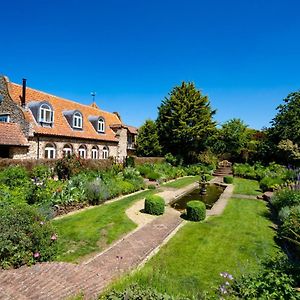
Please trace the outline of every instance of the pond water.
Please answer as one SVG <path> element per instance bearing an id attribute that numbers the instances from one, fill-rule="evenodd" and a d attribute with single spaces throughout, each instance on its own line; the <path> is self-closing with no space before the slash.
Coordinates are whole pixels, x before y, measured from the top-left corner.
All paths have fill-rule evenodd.
<path id="1" fill-rule="evenodd" d="M 198 200 L 203 202 L 206 204 L 206 208 L 209 209 L 213 206 L 214 203 L 218 200 L 220 196 L 223 192 L 225 188 L 225 187 L 215 184 L 209 184 L 207 187 L 207 192 L 205 195 L 201 195 L 200 192 L 200 188 L 198 188 L 189 193 L 175 201 L 170 206 L 180 211 L 186 209 L 186 205 L 188 201 L 194 200 Z"/>

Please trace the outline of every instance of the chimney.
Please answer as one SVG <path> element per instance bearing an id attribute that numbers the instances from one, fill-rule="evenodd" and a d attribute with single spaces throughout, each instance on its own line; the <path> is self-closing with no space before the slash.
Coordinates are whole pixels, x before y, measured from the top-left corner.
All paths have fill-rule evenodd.
<path id="1" fill-rule="evenodd" d="M 21 105 L 24 109 L 25 108 L 26 100 L 26 81 L 27 81 L 26 79 L 22 79 L 22 92 L 21 101 Z"/>

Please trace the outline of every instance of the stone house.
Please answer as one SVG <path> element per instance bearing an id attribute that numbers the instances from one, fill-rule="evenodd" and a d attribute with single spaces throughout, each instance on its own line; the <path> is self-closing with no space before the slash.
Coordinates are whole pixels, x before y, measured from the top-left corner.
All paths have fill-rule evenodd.
<path id="1" fill-rule="evenodd" d="M 23 78 L 23 84 L 21 85 L 10 82 L 8 78 L 4 76 L 0 76 L 0 157 L 4 158 L 21 159 L 49 159 L 60 158 L 68 154 L 75 154 L 83 158 L 90 159 L 105 159 L 109 157 L 113 157 L 117 160 L 122 161 L 127 155 L 134 155 L 137 130 L 135 127 L 124 125 L 118 113 L 111 113 L 101 110 L 94 102 L 91 106 L 65 99 L 30 88 L 26 87 L 26 80 Z"/>

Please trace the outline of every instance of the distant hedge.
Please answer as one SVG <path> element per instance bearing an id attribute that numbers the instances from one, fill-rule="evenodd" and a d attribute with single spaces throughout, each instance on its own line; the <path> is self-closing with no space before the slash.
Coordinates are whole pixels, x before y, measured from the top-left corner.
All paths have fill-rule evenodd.
<path id="1" fill-rule="evenodd" d="M 134 157 L 134 164 L 136 165 L 149 164 L 162 163 L 166 160 L 165 159 L 164 157 L 138 157 L 134 156 L 133 159 Z"/>
<path id="2" fill-rule="evenodd" d="M 165 203 L 163 198 L 157 195 L 151 195 L 145 198 L 144 211 L 149 214 L 156 215 L 160 215 L 164 213 L 165 207 Z"/>
<path id="3" fill-rule="evenodd" d="M 187 209 L 186 207 L 187 213 L 187 219 L 191 221 L 201 221 L 205 219 L 206 215 L 206 207 L 204 203 L 200 201 L 194 200 L 193 201 L 189 201 L 187 204 Z"/>
<path id="4" fill-rule="evenodd" d="M 0 159 L 0 170 L 6 169 L 9 166 L 16 166 L 18 165 L 24 167 L 24 168 L 29 171 L 33 171 L 31 170 L 38 165 L 44 165 L 50 167 L 55 167 L 56 163 L 59 159 L 21 159 L 23 160 L 17 159 Z M 113 160 L 111 159 L 96 160 L 92 159 L 81 159 L 81 163 L 82 167 L 87 169 L 94 170 L 103 170 L 111 168 L 113 164 Z"/>
<path id="5" fill-rule="evenodd" d="M 232 184 L 233 182 L 233 177 L 231 176 L 225 176 L 223 180 L 224 182 L 224 183 L 228 184 Z"/>

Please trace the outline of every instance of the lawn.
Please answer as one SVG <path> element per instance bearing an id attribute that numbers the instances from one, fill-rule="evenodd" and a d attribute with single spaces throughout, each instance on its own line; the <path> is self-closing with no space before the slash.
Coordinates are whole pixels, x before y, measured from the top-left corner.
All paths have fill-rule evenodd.
<path id="1" fill-rule="evenodd" d="M 206 291 L 210 293 L 217 288 L 221 281 L 220 272 L 228 272 L 237 277 L 246 272 L 252 272 L 260 269 L 260 261 L 266 257 L 275 255 L 278 249 L 274 241 L 275 231 L 271 228 L 272 224 L 268 217 L 268 210 L 265 203 L 257 200 L 231 199 L 222 216 L 210 218 L 206 221 L 201 223 L 188 223 L 169 241 L 167 245 L 140 270 L 122 279 L 113 286 L 119 290 L 131 284 L 137 284 L 143 287 L 151 287 L 161 292 L 165 292 L 173 296 L 197 297 L 199 293 Z"/>
<path id="2" fill-rule="evenodd" d="M 163 184 L 164 188 L 165 187 L 182 188 L 183 187 L 193 183 L 197 181 L 199 181 L 199 176 L 193 176 L 191 177 L 186 177 L 167 183 Z"/>
<path id="3" fill-rule="evenodd" d="M 145 196 L 156 192 L 154 191 L 144 191 L 144 192 L 131 196 L 129 196 L 120 201 L 118 201 L 108 204 L 95 207 L 76 214 L 52 221 L 52 222 L 58 232 L 59 254 L 56 260 L 70 262 L 78 262 L 81 257 L 94 252 L 103 250 L 108 245 L 115 241 L 124 234 L 132 230 L 136 227 L 136 224 L 133 222 L 126 216 L 125 211 L 128 207 L 136 201 L 145 197 Z"/>
<path id="4" fill-rule="evenodd" d="M 235 194 L 254 195 L 258 195 L 262 193 L 259 187 L 259 182 L 255 180 L 251 180 L 247 179 L 234 177 L 234 182 L 233 180 L 234 186 L 234 192 Z"/>

